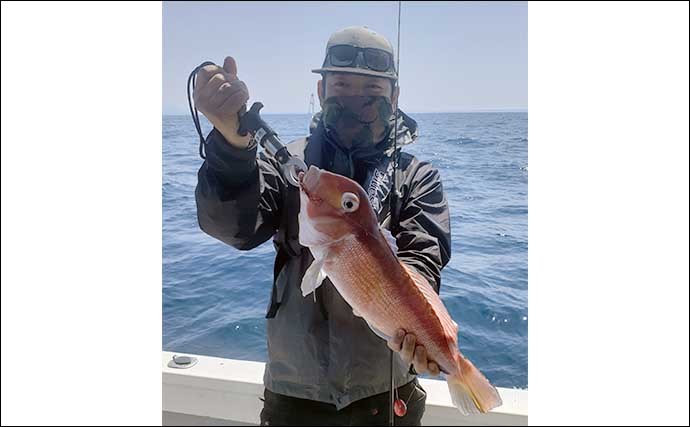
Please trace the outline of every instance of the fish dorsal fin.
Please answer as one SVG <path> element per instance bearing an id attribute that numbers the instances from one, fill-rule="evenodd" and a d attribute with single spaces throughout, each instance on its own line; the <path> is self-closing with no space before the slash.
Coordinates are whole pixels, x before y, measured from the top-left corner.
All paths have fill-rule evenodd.
<path id="1" fill-rule="evenodd" d="M 392 250 L 394 254 L 397 254 L 398 248 L 396 239 L 388 229 L 381 227 L 380 226 L 380 230 L 389 246 Z"/>
<path id="2" fill-rule="evenodd" d="M 424 277 L 413 268 L 408 266 L 401 262 L 401 264 L 410 276 L 417 287 L 421 292 L 435 313 L 442 325 L 447 336 L 453 340 L 453 346 L 457 345 L 457 341 L 458 325 L 450 316 L 447 310 L 441 301 L 440 297 Z"/>
<path id="3" fill-rule="evenodd" d="M 352 310 L 354 316 L 362 318 L 374 334 L 387 341 L 391 341 L 391 337 L 386 334 L 379 329 L 374 326 L 366 319 L 354 308 Z"/>

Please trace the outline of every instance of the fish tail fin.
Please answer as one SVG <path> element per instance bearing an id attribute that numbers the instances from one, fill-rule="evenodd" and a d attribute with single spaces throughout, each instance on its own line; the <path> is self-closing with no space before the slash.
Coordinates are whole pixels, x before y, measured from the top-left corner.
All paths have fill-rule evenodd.
<path id="1" fill-rule="evenodd" d="M 446 377 L 449 390 L 453 403 L 463 415 L 469 415 L 481 413 L 485 413 L 497 407 L 502 405 L 502 400 L 498 392 L 485 377 L 469 360 L 464 358 L 461 354 L 457 356 L 460 369 L 460 373 Z"/>

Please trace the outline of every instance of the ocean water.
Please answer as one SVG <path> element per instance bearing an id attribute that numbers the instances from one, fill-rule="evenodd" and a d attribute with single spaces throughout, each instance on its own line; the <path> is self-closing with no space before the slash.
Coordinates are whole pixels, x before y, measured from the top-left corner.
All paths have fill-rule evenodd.
<path id="1" fill-rule="evenodd" d="M 441 298 L 459 327 L 459 348 L 496 386 L 527 388 L 528 335 L 527 206 L 528 165 L 527 160 L 527 113 L 445 113 L 412 115 L 420 125 L 420 139 L 404 150 L 431 162 L 440 172 L 449 203 L 452 229 L 452 258 L 442 273 Z M 251 251 L 239 251 L 203 233 L 198 227 L 194 194 L 197 172 L 202 163 L 198 155 L 198 138 L 190 116 L 163 116 L 163 350 L 266 362 L 265 313 L 271 290 L 274 251 L 270 241 Z M 285 142 L 307 134 L 309 115 L 265 115 L 266 119 Z M 204 120 L 203 126 L 206 132 L 211 126 Z"/>

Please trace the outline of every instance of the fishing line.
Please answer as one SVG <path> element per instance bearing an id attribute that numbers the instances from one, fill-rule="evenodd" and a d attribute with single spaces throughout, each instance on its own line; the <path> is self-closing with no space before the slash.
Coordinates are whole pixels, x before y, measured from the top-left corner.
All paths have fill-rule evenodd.
<path id="1" fill-rule="evenodd" d="M 398 192 L 397 180 L 399 161 L 399 156 L 397 146 L 398 133 L 399 99 L 399 91 L 398 93 L 398 99 L 396 103 L 395 114 L 394 142 L 393 163 L 393 189 L 389 198 L 391 215 L 391 227 L 394 234 L 396 232 L 397 224 L 397 214 L 395 213 L 400 195 Z M 389 413 L 389 425 L 394 427 L 395 423 L 394 405 L 395 403 L 394 394 L 395 389 L 394 378 L 394 353 L 392 349 L 390 351 L 390 380 Z M 400 70 L 399 66 L 400 60 L 400 33 L 401 11 L 402 0 L 398 0 L 398 7 L 397 32 L 397 54 L 396 66 L 397 78 L 395 81 L 395 88 L 399 90 L 399 84 Z"/>

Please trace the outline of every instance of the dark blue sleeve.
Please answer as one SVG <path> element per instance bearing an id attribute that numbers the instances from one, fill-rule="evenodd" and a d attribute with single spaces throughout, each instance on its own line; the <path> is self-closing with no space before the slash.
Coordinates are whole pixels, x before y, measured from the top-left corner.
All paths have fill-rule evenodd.
<path id="1" fill-rule="evenodd" d="M 408 181 L 405 185 L 408 189 L 408 195 L 404 198 L 399 217 L 399 227 L 395 237 L 398 245 L 398 257 L 408 265 L 413 267 L 426 278 L 436 291 L 440 292 L 441 272 L 442 268 L 449 262 L 451 254 L 451 234 L 449 209 L 438 170 L 434 168 L 427 162 L 422 162 L 417 164 Z"/>
<path id="2" fill-rule="evenodd" d="M 198 181 L 195 193 L 199 226 L 204 232 L 240 250 L 249 250 L 263 243 L 272 237 L 279 226 L 283 195 L 284 183 L 275 163 L 262 155 L 257 157 L 257 147 L 242 149 L 231 146 L 215 128 L 207 137 L 206 158 L 198 173 Z"/>

